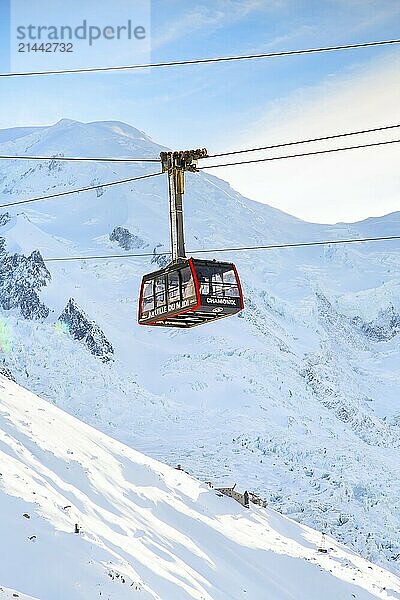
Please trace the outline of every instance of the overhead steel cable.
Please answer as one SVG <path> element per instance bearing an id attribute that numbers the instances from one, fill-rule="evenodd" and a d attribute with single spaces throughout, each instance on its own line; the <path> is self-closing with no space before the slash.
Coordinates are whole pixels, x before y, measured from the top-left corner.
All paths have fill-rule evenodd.
<path id="1" fill-rule="evenodd" d="M 56 193 L 48 195 L 26 199 L 4 204 L 0 204 L 0 208 L 12 207 L 13 206 L 31 203 L 48 199 L 51 199 L 59 197 L 88 191 L 122 184 L 132 182 L 149 178 L 157 176 L 163 174 L 160 172 L 154 173 L 140 176 L 116 181 L 112 182 L 108 182 L 77 189 L 61 192 Z"/>
<path id="2" fill-rule="evenodd" d="M 334 139 L 351 136 L 378 132 L 390 130 L 400 127 L 400 124 L 392 124 L 373 128 L 340 133 L 318 137 L 278 143 L 272 145 L 236 150 L 220 153 L 207 155 L 206 159 L 260 151 L 264 151 L 284 147 Z M 81 161 L 104 162 L 131 163 L 139 162 L 160 163 L 160 158 L 156 158 L 152 159 L 148 158 L 112 157 L 77 157 L 57 155 L 47 156 L 19 155 L 0 155 L 0 160 L 8 160 L 57 161 Z"/>
<path id="3" fill-rule="evenodd" d="M 150 158 L 127 158 L 105 157 L 82 157 L 56 156 L 41 156 L 19 155 L 0 155 L 0 159 L 11 160 L 21 160 L 44 161 L 83 161 L 102 162 L 133 163 L 137 162 L 160 163 L 160 158 L 148 159 Z"/>
<path id="4" fill-rule="evenodd" d="M 96 72 L 117 71 L 153 68 L 159 68 L 189 65 L 214 63 L 273 58 L 287 56 L 312 54 L 370 47 L 393 45 L 400 43 L 400 39 L 387 40 L 366 42 L 305 49 L 301 49 L 255 54 L 185 60 L 128 65 L 103 67 L 94 67 L 70 69 L 41 71 L 18 72 L 0 73 L 0 77 L 10 77 L 33 76 Z"/>
<path id="5" fill-rule="evenodd" d="M 198 167 L 198 170 L 202 170 L 221 167 L 233 166 L 263 162 L 281 160 L 292 158 L 316 155 L 324 154 L 341 151 L 348 150 L 379 146 L 400 142 L 400 139 L 380 142 L 337 148 L 314 151 L 274 157 L 270 157 L 243 161 Z M 156 176 L 163 174 L 162 172 L 158 172 L 137 177 L 129 178 L 112 182 L 102 183 L 77 189 L 31 198 L 9 203 L 0 204 L 0 208 L 3 208 L 40 201 L 92 190 L 131 182 Z"/>
<path id="6" fill-rule="evenodd" d="M 299 157 L 303 157 L 330 153 L 371 147 L 387 145 L 400 142 L 400 138 L 395 140 L 391 140 L 351 146 L 306 152 L 280 156 L 255 159 L 218 164 L 198 167 L 199 170 L 240 165 L 262 162 L 282 160 Z"/>
<path id="7" fill-rule="evenodd" d="M 214 158 L 245 153 L 269 150 L 284 147 L 303 144 L 320 141 L 324 141 L 334 139 L 345 137 L 370 133 L 389 130 L 400 127 L 399 123 L 390 125 L 361 130 L 346 132 L 318 137 L 286 142 L 278 143 L 272 145 L 256 147 L 213 154 L 209 154 L 206 158 Z"/>
<path id="8" fill-rule="evenodd" d="M 331 245 L 374 242 L 396 240 L 400 240 L 400 236 L 378 236 L 380 237 L 356 238 L 307 242 L 291 243 L 264 245 L 219 248 L 194 250 L 187 253 L 190 255 L 226 252 L 237 252 L 259 250 L 269 250 L 307 247 Z M 102 260 L 128 258 L 140 258 L 171 255 L 170 251 L 159 253 L 133 253 L 102 255 L 77 256 L 67 257 L 46 258 L 42 259 L 46 262 L 78 261 L 95 260 Z"/>

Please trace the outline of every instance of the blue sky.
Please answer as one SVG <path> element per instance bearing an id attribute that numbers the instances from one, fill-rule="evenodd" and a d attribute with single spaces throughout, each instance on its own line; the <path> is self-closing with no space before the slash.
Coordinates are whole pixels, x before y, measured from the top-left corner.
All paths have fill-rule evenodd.
<path id="1" fill-rule="evenodd" d="M 399 64 L 399 49 L 390 47 L 245 62 L 158 69 L 147 72 L 100 73 L 46 77 L 1 79 L 0 127 L 49 124 L 65 117 L 84 121 L 101 120 L 122 120 L 145 131 L 154 139 L 173 148 L 206 147 L 212 152 L 260 143 L 371 126 L 400 119 L 394 104 L 387 110 L 385 97 L 377 99 L 373 113 L 356 110 L 353 119 L 344 108 L 334 107 L 329 114 L 321 114 L 314 124 L 311 116 L 303 123 L 303 104 L 312 115 L 314 102 L 330 111 L 329 104 L 341 89 L 342 96 L 353 92 L 356 103 L 365 102 L 365 81 L 371 75 L 371 94 L 375 94 L 373 80 L 388 72 L 383 87 L 393 85 L 391 95 L 400 99 L 400 81 L 395 79 Z M 188 2 L 184 0 L 152 0 L 151 5 L 151 58 L 153 62 L 341 44 L 400 37 L 400 3 L 396 0 L 223 0 Z M 323 211 L 314 197 L 305 211 L 287 199 L 296 191 L 288 187 L 279 192 L 282 173 L 263 165 L 254 170 L 225 170 L 223 176 L 231 181 L 236 188 L 252 197 L 272 204 L 311 220 L 350 220 L 364 216 L 363 209 Z M 4 15 L 10 0 L 1 0 L 2 70 L 6 70 L 8 18 Z M 396 208 L 392 190 L 389 203 L 374 209 L 374 195 L 366 214 L 380 214 Z M 393 185 L 399 187 L 398 174 L 392 173 Z M 267 180 L 276 180 L 269 194 Z M 324 169 L 330 160 L 321 159 Z"/>

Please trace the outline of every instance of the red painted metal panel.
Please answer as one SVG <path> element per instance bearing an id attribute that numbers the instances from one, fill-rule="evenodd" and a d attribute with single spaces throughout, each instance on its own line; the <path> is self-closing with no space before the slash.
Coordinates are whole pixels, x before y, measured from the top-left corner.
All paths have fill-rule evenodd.
<path id="1" fill-rule="evenodd" d="M 236 266 L 232 262 L 232 265 L 235 275 L 239 291 L 241 305 L 241 309 L 245 308 L 244 307 L 244 305 L 243 294 L 240 280 Z"/>

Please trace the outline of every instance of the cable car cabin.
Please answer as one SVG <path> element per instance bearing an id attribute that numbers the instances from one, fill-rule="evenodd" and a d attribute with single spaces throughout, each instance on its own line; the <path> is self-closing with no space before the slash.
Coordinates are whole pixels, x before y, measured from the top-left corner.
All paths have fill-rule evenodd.
<path id="1" fill-rule="evenodd" d="M 139 324 L 169 327 L 187 328 L 199 325 L 236 314 L 244 308 L 242 292 L 239 278 L 235 265 L 231 263 L 189 258 L 177 263 L 172 263 L 165 268 L 144 276 L 142 282 L 139 303 L 139 313 L 138 318 Z"/>

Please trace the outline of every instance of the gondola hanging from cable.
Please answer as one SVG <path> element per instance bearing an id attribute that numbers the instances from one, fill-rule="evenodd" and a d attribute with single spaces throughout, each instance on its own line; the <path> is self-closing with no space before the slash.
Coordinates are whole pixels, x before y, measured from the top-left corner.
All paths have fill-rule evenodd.
<path id="1" fill-rule="evenodd" d="M 186 257 L 185 252 L 183 218 L 184 171 L 197 171 L 197 159 L 207 157 L 207 151 L 203 149 L 180 152 L 160 152 L 163 171 L 168 174 L 169 190 L 169 205 L 172 261 L 166 267 L 145 275 L 142 280 L 139 300 L 138 323 L 144 325 L 183 328 L 193 327 L 236 314 L 244 308 L 242 291 L 237 269 L 233 263 L 214 260 L 206 260 Z"/>

